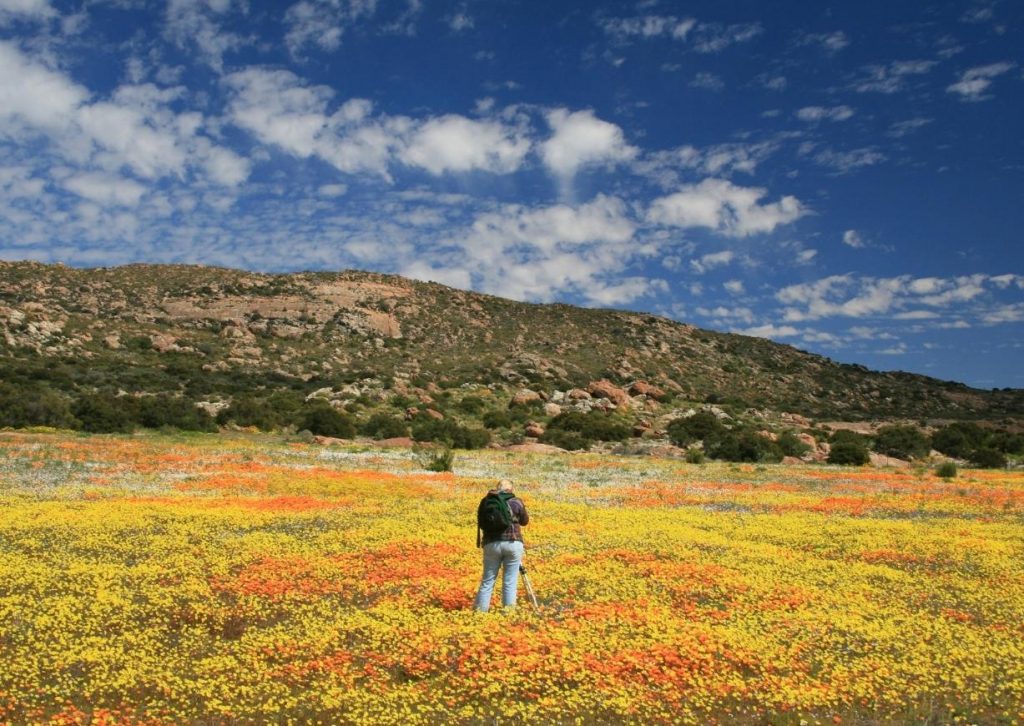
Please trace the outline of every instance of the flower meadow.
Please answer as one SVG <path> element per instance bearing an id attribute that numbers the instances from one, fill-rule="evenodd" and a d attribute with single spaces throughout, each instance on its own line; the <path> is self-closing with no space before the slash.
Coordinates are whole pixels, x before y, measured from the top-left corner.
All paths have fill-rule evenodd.
<path id="1" fill-rule="evenodd" d="M 670 459 L 458 451 L 453 473 L 429 473 L 411 450 L 314 445 L 255 435 L 85 437 L 55 432 L 5 432 L 0 444 L 0 723 L 114 724 L 755 723 L 1022 723 L 1024 713 L 1024 473 L 967 470 L 948 482 L 926 471 L 768 465 L 688 464 Z M 503 477 L 512 478 L 531 513 L 526 560 L 541 605 L 536 612 L 521 594 L 519 609 L 480 614 L 470 609 L 481 570 L 474 529 L 476 504 L 486 489 Z"/>

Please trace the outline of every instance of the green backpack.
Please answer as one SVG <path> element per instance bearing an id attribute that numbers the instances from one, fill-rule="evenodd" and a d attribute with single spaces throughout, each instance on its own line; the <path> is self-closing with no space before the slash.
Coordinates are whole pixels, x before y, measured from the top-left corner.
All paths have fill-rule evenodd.
<path id="1" fill-rule="evenodd" d="M 478 509 L 477 522 L 478 526 L 477 541 L 477 547 L 481 546 L 481 531 L 488 536 L 496 536 L 502 533 L 516 521 L 508 503 L 515 495 L 510 492 L 489 492 L 481 501 Z"/>

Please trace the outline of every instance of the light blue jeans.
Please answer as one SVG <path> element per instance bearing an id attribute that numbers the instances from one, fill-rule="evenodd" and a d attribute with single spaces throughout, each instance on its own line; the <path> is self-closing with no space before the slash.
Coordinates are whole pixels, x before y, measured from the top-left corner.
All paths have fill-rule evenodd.
<path id="1" fill-rule="evenodd" d="M 524 552 L 523 542 L 499 541 L 483 545 L 483 573 L 481 583 L 475 600 L 474 609 L 483 612 L 488 612 L 499 568 L 503 567 L 502 595 L 503 607 L 514 608 L 516 603 L 519 571 Z"/>

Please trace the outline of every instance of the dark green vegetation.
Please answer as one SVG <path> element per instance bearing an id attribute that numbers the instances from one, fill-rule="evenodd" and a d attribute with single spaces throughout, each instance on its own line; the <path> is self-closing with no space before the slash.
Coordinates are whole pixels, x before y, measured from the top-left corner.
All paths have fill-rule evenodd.
<path id="1" fill-rule="evenodd" d="M 0 426 L 39 425 L 119 432 L 142 426 L 206 431 L 221 425 L 303 430 L 327 436 L 410 437 L 460 448 L 521 441 L 528 425 L 543 430 L 540 440 L 573 450 L 639 437 L 662 437 L 711 457 L 747 461 L 771 461 L 805 454 L 808 447 L 789 426 L 769 426 L 746 411 L 793 412 L 816 419 L 955 419 L 960 423 L 938 430 L 931 441 L 917 427 L 885 426 L 872 439 L 841 446 L 835 456 L 858 460 L 869 448 L 898 458 L 920 458 L 932 447 L 959 459 L 991 462 L 1021 453 L 1013 419 L 1024 414 L 1024 390 L 984 391 L 912 374 L 872 372 L 761 339 L 702 330 L 648 314 L 521 303 L 391 276 L 356 272 L 267 275 L 207 267 L 141 265 L 88 270 L 28 263 L 0 263 Z M 509 407 L 514 392 L 527 388 L 545 397 L 582 388 L 601 378 L 624 390 L 638 381 L 660 389 L 621 406 L 545 408 L 543 399 Z M 726 418 L 699 409 L 715 403 Z"/>

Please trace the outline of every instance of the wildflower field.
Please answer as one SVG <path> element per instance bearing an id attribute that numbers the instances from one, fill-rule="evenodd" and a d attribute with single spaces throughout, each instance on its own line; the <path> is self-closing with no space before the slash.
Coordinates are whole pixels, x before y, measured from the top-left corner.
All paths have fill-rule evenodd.
<path id="1" fill-rule="evenodd" d="M 369 723 L 1024 723 L 1024 473 L 964 471 L 948 482 L 926 471 L 682 463 L 675 460 L 459 451 L 453 474 L 429 474 L 411 451 L 317 446 L 263 436 L 79 436 L 57 433 L 0 433 L 0 723 L 128 724 Z M 503 476 L 512 478 L 531 512 L 526 561 L 541 603 L 536 613 L 523 597 L 515 613 L 477 614 L 470 607 L 481 569 L 475 542 L 475 505 L 486 488 Z"/>

